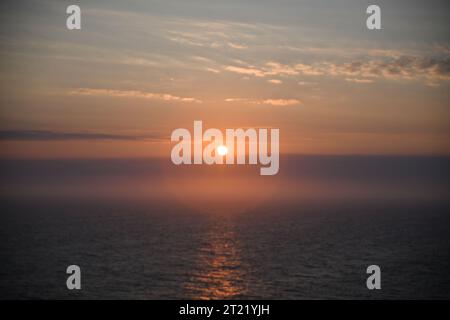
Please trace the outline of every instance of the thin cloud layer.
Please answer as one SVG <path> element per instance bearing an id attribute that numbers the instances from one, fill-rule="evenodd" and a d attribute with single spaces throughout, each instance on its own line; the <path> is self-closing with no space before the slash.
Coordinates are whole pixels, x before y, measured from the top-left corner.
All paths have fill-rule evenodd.
<path id="1" fill-rule="evenodd" d="M 277 79 L 271 79 L 269 80 L 268 81 L 268 82 L 274 84 L 279 85 L 277 84 L 282 84 L 282 81 Z"/>
<path id="2" fill-rule="evenodd" d="M 289 106 L 300 105 L 301 101 L 297 99 L 265 99 L 259 100 L 255 99 L 243 98 L 229 98 L 225 99 L 226 102 L 235 103 L 242 103 L 251 104 L 262 105 L 283 106 Z"/>
<path id="3" fill-rule="evenodd" d="M 2 130 L 0 133 L 0 140 L 19 141 L 54 141 L 77 140 L 130 140 L 134 141 L 138 140 L 155 141 L 163 141 L 166 137 L 156 133 L 145 135 L 127 135 L 92 132 L 65 132 L 41 130 Z"/>
<path id="4" fill-rule="evenodd" d="M 146 92 L 135 90 L 126 90 L 104 89 L 83 88 L 79 88 L 68 93 L 72 95 L 97 96 L 124 97 L 127 98 L 137 98 L 152 99 L 166 101 L 186 102 L 191 103 L 202 103 L 202 101 L 198 99 L 190 97 L 181 97 L 169 94 L 164 93 L 160 93 Z"/>
<path id="5" fill-rule="evenodd" d="M 225 70 L 231 72 L 244 75 L 258 77 L 265 77 L 274 76 L 285 77 L 302 75 L 307 76 L 318 76 L 337 77 L 343 80 L 358 83 L 371 83 L 376 79 L 399 80 L 411 80 L 416 81 L 425 80 L 425 82 L 437 83 L 439 82 L 450 81 L 450 57 L 430 57 L 408 56 L 393 57 L 389 56 L 383 59 L 374 59 L 365 61 L 357 60 L 351 62 L 337 63 L 328 61 L 312 63 L 300 63 L 289 65 L 273 62 L 266 63 L 261 67 L 226 66 Z M 272 83 L 278 83 L 271 80 L 268 81 Z"/>
<path id="6" fill-rule="evenodd" d="M 416 80 L 425 79 L 431 81 L 450 81 L 450 58 L 417 57 L 415 56 L 402 56 L 397 58 L 392 58 L 381 60 L 358 61 L 342 64 L 332 64 L 324 68 L 318 69 L 331 75 L 342 76 L 357 76 L 369 78 L 384 78 L 394 80 Z"/>

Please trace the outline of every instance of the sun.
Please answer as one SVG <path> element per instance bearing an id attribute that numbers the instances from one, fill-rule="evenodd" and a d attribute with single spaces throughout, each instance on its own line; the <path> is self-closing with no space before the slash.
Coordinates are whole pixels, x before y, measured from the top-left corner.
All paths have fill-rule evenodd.
<path id="1" fill-rule="evenodd" d="M 228 152 L 228 148 L 226 146 L 222 145 L 221 145 L 219 146 L 218 146 L 216 150 L 217 150 L 217 153 L 221 156 L 225 156 Z"/>

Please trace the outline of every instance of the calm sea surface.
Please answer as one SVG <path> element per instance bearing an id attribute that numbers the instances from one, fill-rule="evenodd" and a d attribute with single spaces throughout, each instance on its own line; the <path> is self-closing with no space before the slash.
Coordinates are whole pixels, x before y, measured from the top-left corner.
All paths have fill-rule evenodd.
<path id="1" fill-rule="evenodd" d="M 44 177 L 60 176 L 58 171 L 52 175 L 40 167 L 36 168 L 24 163 L 11 165 L 3 175 L 3 194 L 10 192 L 1 199 L 0 250 L 0 299 L 43 299 L 111 298 L 126 299 L 327 299 L 370 298 L 409 299 L 450 298 L 450 205 L 442 195 L 434 199 L 430 196 L 418 199 L 401 197 L 347 199 L 343 197 L 328 199 L 283 199 L 275 197 L 246 211 L 235 214 L 207 214 L 181 201 L 136 198 L 120 199 L 113 197 L 65 197 L 33 196 L 22 190 L 18 181 L 26 185 L 37 184 Z M 82 273 L 82 291 L 66 290 L 66 267 L 72 264 L 80 265 Z M 366 267 L 373 264 L 380 265 L 382 273 L 381 291 L 369 291 L 366 287 Z M 446 188 L 446 178 L 423 173 L 415 180 L 425 183 L 428 190 L 437 184 Z M 25 177 L 12 173 L 15 166 L 29 167 Z M 74 171 L 73 166 L 68 165 L 59 170 Z M 361 168 L 360 176 L 371 181 Z M 403 181 L 396 172 L 396 183 Z M 91 176 L 93 171 L 87 170 L 86 176 Z"/>

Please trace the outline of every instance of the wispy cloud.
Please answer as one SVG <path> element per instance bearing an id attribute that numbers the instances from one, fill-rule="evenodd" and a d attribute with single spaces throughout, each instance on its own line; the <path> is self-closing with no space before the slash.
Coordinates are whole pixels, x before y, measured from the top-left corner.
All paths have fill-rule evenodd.
<path id="1" fill-rule="evenodd" d="M 301 72 L 294 67 L 276 62 L 271 61 L 266 63 L 263 67 L 245 66 L 225 66 L 225 70 L 235 73 L 254 76 L 256 77 L 277 76 L 288 76 L 297 75 Z"/>
<path id="2" fill-rule="evenodd" d="M 285 106 L 289 106 L 300 105 L 301 101 L 297 99 L 259 99 L 239 98 L 229 98 L 225 99 L 226 102 L 235 103 L 255 104 L 260 105 Z"/>
<path id="3" fill-rule="evenodd" d="M 97 96 L 124 97 L 127 98 L 135 98 L 152 99 L 166 101 L 186 102 L 191 103 L 201 103 L 202 101 L 198 99 L 191 97 L 182 97 L 169 94 L 165 93 L 159 93 L 147 92 L 135 90 L 124 90 L 106 89 L 84 88 L 79 88 L 68 92 L 72 95 Z"/>
<path id="4" fill-rule="evenodd" d="M 276 106 L 288 106 L 299 105 L 301 102 L 299 100 L 295 99 L 265 99 L 267 100 L 263 100 L 259 103 L 264 104 L 266 104 Z"/>
<path id="5" fill-rule="evenodd" d="M 270 83 L 275 84 L 279 85 L 277 84 L 282 84 L 282 81 L 278 79 L 271 79 L 267 81 Z"/>
<path id="6" fill-rule="evenodd" d="M 279 62 L 270 61 L 265 64 L 264 69 L 265 74 L 270 76 L 273 75 L 283 76 L 283 75 L 287 76 L 298 75 L 299 71 L 294 67 L 289 66 L 289 65 L 278 63 Z"/>
<path id="7" fill-rule="evenodd" d="M 248 41 L 254 39 L 258 32 L 262 32 L 271 28 L 271 25 L 257 24 L 249 24 L 223 20 L 216 21 L 212 20 L 196 21 L 184 19 L 176 19 L 166 23 L 166 40 L 186 46 L 218 49 L 245 50 L 249 48 Z"/>
<path id="8" fill-rule="evenodd" d="M 424 79 L 427 81 L 450 81 L 450 57 L 442 58 L 407 56 L 403 56 L 396 58 L 392 58 L 380 60 L 358 61 L 341 64 L 331 64 L 324 69 L 331 75 L 341 75 L 362 77 L 369 78 L 383 78 L 395 80 L 417 80 Z"/>
<path id="9" fill-rule="evenodd" d="M 300 81 L 299 80 L 298 85 L 303 86 L 311 86 L 319 84 L 317 82 L 305 81 Z"/>
<path id="10" fill-rule="evenodd" d="M 358 83 L 370 83 L 377 79 L 400 80 L 411 80 L 418 81 L 423 80 L 427 83 L 431 83 L 436 84 L 437 82 L 450 81 L 450 57 L 436 57 L 404 56 L 394 57 L 390 55 L 386 57 L 366 60 L 354 60 L 350 62 L 344 62 L 340 63 L 327 61 L 311 63 L 298 63 L 290 65 L 278 63 L 273 61 L 265 63 L 261 66 L 225 66 L 225 70 L 235 73 L 242 74 L 249 76 L 260 77 L 278 76 L 283 77 L 296 76 L 300 75 L 307 76 L 314 76 L 339 77 L 343 80 Z"/>
<path id="11" fill-rule="evenodd" d="M 356 83 L 365 84 L 373 83 L 374 81 L 370 79 L 366 79 L 350 78 L 346 78 L 345 80 L 348 82 Z"/>
<path id="12" fill-rule="evenodd" d="M 232 48 L 235 49 L 240 50 L 244 50 L 248 48 L 246 45 L 237 43 L 229 42 L 228 41 L 227 45 Z"/>
<path id="13" fill-rule="evenodd" d="M 76 140 L 135 140 L 158 141 L 162 141 L 168 137 L 155 133 L 144 135 L 127 135 L 106 133 L 90 132 L 65 132 L 41 130 L 2 130 L 0 133 L 0 140 L 30 141 L 53 141 Z"/>
<path id="14" fill-rule="evenodd" d="M 265 77 L 266 75 L 266 73 L 262 70 L 250 67 L 227 66 L 226 66 L 225 69 L 226 70 L 231 72 L 245 75 L 249 75 L 257 77 Z"/>
<path id="15" fill-rule="evenodd" d="M 207 67 L 205 70 L 209 72 L 217 74 L 221 72 L 221 71 L 214 68 Z"/>

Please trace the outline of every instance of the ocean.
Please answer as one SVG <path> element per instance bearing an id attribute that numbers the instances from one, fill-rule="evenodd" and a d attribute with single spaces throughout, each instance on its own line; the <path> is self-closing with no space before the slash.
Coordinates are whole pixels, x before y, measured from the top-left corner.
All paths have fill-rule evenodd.
<path id="1" fill-rule="evenodd" d="M 223 177 L 224 172 L 207 172 L 198 181 L 193 178 L 202 168 L 181 176 L 158 167 L 159 160 L 2 160 L 0 247 L 0 299 L 450 299 L 450 218 L 448 157 L 313 157 L 286 158 L 281 164 L 279 180 L 270 182 L 276 187 L 262 190 L 257 182 L 242 183 L 254 173 L 237 172 L 239 187 Z M 66 285 L 66 267 L 77 264 L 81 269 L 81 290 L 67 290 Z M 366 285 L 368 265 L 378 265 L 381 269 L 381 290 L 368 290 Z M 190 184 L 193 190 L 184 190 Z"/>

